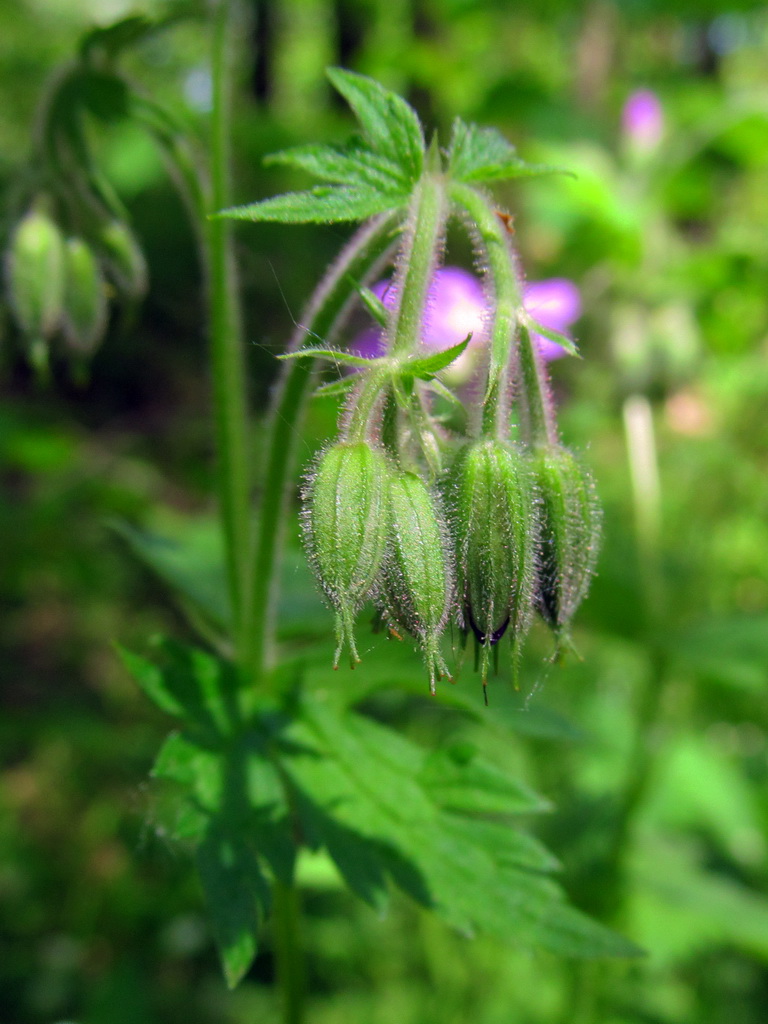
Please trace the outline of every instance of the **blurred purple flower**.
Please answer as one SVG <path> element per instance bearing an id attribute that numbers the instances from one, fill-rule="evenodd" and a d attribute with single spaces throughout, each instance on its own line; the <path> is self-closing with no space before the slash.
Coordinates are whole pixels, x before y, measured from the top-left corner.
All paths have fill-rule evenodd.
<path id="1" fill-rule="evenodd" d="M 622 113 L 622 126 L 626 137 L 633 147 L 643 153 L 651 152 L 659 145 L 664 132 L 664 116 L 661 103 L 657 95 L 652 90 L 642 89 L 632 93 L 625 103 Z"/>
<path id="2" fill-rule="evenodd" d="M 443 349 L 459 343 L 471 332 L 470 348 L 480 347 L 486 342 L 489 314 L 482 285 L 474 275 L 462 268 L 446 266 L 436 270 L 428 295 L 421 342 L 428 348 Z M 568 327 L 580 314 L 581 305 L 578 288 L 566 278 L 556 278 L 528 285 L 524 289 L 524 304 L 529 313 L 544 326 L 566 333 Z M 351 351 L 369 358 L 382 355 L 384 350 L 382 331 L 378 328 L 371 328 L 360 334 L 351 345 Z M 534 335 L 546 360 L 553 359 L 566 354 L 562 347 L 538 335 Z M 394 305 L 395 295 L 388 281 L 380 281 L 371 289 L 389 309 Z"/>
<path id="3" fill-rule="evenodd" d="M 567 335 L 569 326 L 580 317 L 581 311 L 581 300 L 579 291 L 576 285 L 567 278 L 553 278 L 525 285 L 523 296 L 525 308 L 532 317 L 544 327 Z M 562 357 L 567 353 L 562 346 L 534 332 L 533 337 L 538 344 L 544 359 L 548 361 Z"/>

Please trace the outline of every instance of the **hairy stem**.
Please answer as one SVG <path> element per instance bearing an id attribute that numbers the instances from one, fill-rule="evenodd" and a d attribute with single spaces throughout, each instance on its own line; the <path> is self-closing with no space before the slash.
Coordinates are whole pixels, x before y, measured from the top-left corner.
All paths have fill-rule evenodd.
<path id="1" fill-rule="evenodd" d="M 422 322 L 428 291 L 434 272 L 444 232 L 447 211 L 443 177 L 438 173 L 426 171 L 414 193 L 394 285 L 397 298 L 388 329 L 388 347 L 391 355 L 407 355 L 416 351 L 421 340 Z"/>
<path id="2" fill-rule="evenodd" d="M 523 308 L 522 294 L 507 229 L 489 199 L 475 188 L 455 182 L 450 189 L 451 200 L 469 216 L 487 264 L 494 291 L 494 315 L 491 328 L 490 357 L 487 386 L 483 404 L 482 432 L 503 438 L 507 432 L 507 408 L 510 369 L 518 346 L 518 329 L 520 314 Z M 544 424 L 552 417 L 546 402 L 547 389 L 534 373 L 535 388 L 530 403 L 533 407 L 533 415 Z M 519 353 L 524 380 L 523 390 L 529 388 L 525 370 L 528 355 L 525 351 L 526 338 L 519 338 Z"/>

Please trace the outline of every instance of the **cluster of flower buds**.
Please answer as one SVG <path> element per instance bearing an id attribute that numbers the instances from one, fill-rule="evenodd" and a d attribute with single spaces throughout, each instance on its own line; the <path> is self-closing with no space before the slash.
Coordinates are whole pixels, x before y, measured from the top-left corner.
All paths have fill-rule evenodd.
<path id="1" fill-rule="evenodd" d="M 472 185 L 449 184 L 433 146 L 403 223 L 391 280 L 362 281 L 358 292 L 379 326 L 357 336 L 346 350 L 307 347 L 284 357 L 324 358 L 355 371 L 324 387 L 347 395 L 337 438 L 317 459 L 304 490 L 304 532 L 311 565 L 337 619 L 336 666 L 346 646 L 353 666 L 360 660 L 353 632 L 356 613 L 370 600 L 393 635 L 410 634 L 422 648 L 433 694 L 438 678 L 451 675 L 442 649 L 443 635 L 451 625 L 462 642 L 454 660 L 458 662 L 467 639 L 472 638 L 485 692 L 503 640 L 510 640 L 512 673 L 515 679 L 522 642 L 536 613 L 554 632 L 557 653 L 569 644 L 569 625 L 590 584 L 598 548 L 600 516 L 590 475 L 559 439 L 546 362 L 575 350 L 567 329 L 579 313 L 579 290 L 563 279 L 524 286 L 511 243 L 510 218 Z M 448 217 L 458 212 L 475 246 L 482 281 L 462 268 L 440 266 Z"/>
<path id="2" fill-rule="evenodd" d="M 451 623 L 463 638 L 473 637 L 484 688 L 492 667 L 498 667 L 498 644 L 506 635 L 512 639 L 514 672 L 521 643 L 536 611 L 553 630 L 559 647 L 568 641 L 568 626 L 587 590 L 598 550 L 599 513 L 591 477 L 571 452 L 549 437 L 511 440 L 506 431 L 480 429 L 473 438 L 455 439 L 440 430 L 423 407 L 427 432 L 442 454 L 439 471 L 430 470 L 427 457 L 412 457 L 419 431 L 382 387 L 361 434 L 351 428 L 366 388 L 365 370 L 349 385 L 353 389 L 340 439 L 319 455 L 304 491 L 303 527 L 310 563 L 337 619 L 336 667 L 346 646 L 352 667 L 360 661 L 354 634 L 354 618 L 366 601 L 372 601 L 393 635 L 411 634 L 423 649 L 433 694 L 438 677 L 451 676 L 441 649 L 441 635 Z M 456 335 L 474 319 L 478 334 L 487 336 L 487 300 L 476 278 L 459 268 L 445 268 L 434 274 L 421 333 L 422 351 L 461 346 Z M 543 282 L 550 311 L 548 325 L 565 330 L 578 306 L 578 292 L 569 281 Z M 371 331 L 354 342 L 353 351 L 373 365 L 386 359 L 381 333 Z M 440 285 L 449 281 L 460 324 L 455 324 L 439 305 Z M 565 353 L 557 344 L 532 331 L 539 358 Z M 464 305 L 457 302 L 456 283 L 466 284 Z M 386 284 L 374 289 L 390 305 Z M 389 439 L 393 419 L 397 437 Z"/>
<path id="3" fill-rule="evenodd" d="M 141 250 L 127 224 L 118 218 L 106 217 L 95 220 L 86 233 L 63 227 L 59 219 L 50 213 L 51 201 L 41 196 L 14 225 L 6 250 L 5 279 L 8 301 L 31 361 L 41 369 L 47 365 L 50 345 L 59 340 L 61 354 L 80 361 L 87 360 L 96 350 L 106 331 L 109 295 L 117 293 L 127 298 L 140 298 L 147 289 L 146 264 Z"/>

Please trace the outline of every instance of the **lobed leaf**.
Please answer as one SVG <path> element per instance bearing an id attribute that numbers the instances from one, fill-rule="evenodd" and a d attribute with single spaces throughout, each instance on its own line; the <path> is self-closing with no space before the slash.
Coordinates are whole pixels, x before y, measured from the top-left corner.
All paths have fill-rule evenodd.
<path id="1" fill-rule="evenodd" d="M 382 872 L 421 904 L 431 907 L 452 925 L 469 933 L 478 928 L 506 941 L 531 943 L 572 956 L 628 956 L 639 952 L 631 943 L 568 907 L 558 886 L 543 874 L 553 868 L 554 860 L 541 846 L 518 831 L 511 822 L 478 820 L 478 810 L 487 808 L 508 817 L 533 800 L 524 788 L 501 778 L 493 768 L 471 757 L 463 769 L 458 758 L 441 786 L 435 762 L 409 740 L 358 715 L 348 714 L 342 719 L 316 701 L 303 704 L 301 718 L 284 733 L 280 763 L 299 794 L 296 804 L 300 816 L 317 841 L 325 844 L 345 878 L 350 878 L 350 859 L 364 864 L 361 877 L 354 880 L 358 892 L 368 886 L 371 900 L 380 898 Z M 472 808 L 471 814 L 445 810 L 444 802 Z M 342 831 L 328 838 L 328 820 Z M 494 781 L 490 797 L 488 790 L 489 778 Z"/>
<path id="2" fill-rule="evenodd" d="M 196 862 L 205 894 L 228 987 L 234 988 L 249 968 L 257 952 L 257 937 L 270 904 L 270 887 L 261 870 L 256 856 L 247 839 L 239 832 L 231 832 L 214 822 L 196 852 Z"/>
<path id="3" fill-rule="evenodd" d="M 423 132 L 417 115 L 406 101 L 370 78 L 339 68 L 330 68 L 327 72 L 329 79 L 338 92 L 345 98 L 358 118 L 365 138 L 374 152 L 388 160 L 400 169 L 405 181 L 415 185 L 423 169 L 425 146 Z"/>

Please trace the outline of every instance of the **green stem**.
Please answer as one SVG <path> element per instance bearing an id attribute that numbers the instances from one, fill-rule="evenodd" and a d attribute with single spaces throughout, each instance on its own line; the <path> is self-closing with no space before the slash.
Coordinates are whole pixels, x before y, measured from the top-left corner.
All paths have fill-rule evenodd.
<path id="1" fill-rule="evenodd" d="M 400 256 L 400 263 L 394 284 L 395 292 L 398 297 L 388 330 L 389 350 L 392 355 L 408 355 L 417 351 L 421 338 L 423 313 L 443 237 L 447 211 L 446 207 L 444 181 L 441 174 L 428 170 L 423 176 L 414 193 Z"/>
<path id="2" fill-rule="evenodd" d="M 516 271 L 514 256 L 509 240 L 508 232 L 486 196 L 472 187 L 455 182 L 450 189 L 450 199 L 468 214 L 479 240 L 494 288 L 494 317 L 491 329 L 490 358 L 486 391 L 483 404 L 482 427 L 484 433 L 504 438 L 507 433 L 507 404 L 510 367 L 516 347 L 520 313 L 523 308 L 522 292 Z"/>
<path id="3" fill-rule="evenodd" d="M 281 1019 L 284 1024 L 301 1024 L 305 1019 L 305 996 L 306 988 L 303 953 L 300 930 L 300 896 L 297 885 L 276 881 L 273 888 L 273 922 L 277 976 L 277 983 L 281 998 Z"/>
<path id="4" fill-rule="evenodd" d="M 305 359 L 289 361 L 273 409 L 266 447 L 266 468 L 262 489 L 261 511 L 253 563 L 251 618 L 247 664 L 253 677 L 259 678 L 271 662 L 278 577 L 282 546 L 281 524 L 284 518 L 284 507 L 292 480 L 299 438 L 299 421 L 313 375 L 313 362 Z M 366 224 L 352 239 L 315 293 L 292 340 L 291 349 L 298 350 L 309 331 L 330 342 L 343 319 L 346 309 L 355 296 L 357 283 L 365 279 L 387 257 L 400 218 L 399 214 L 385 214 Z"/>
<path id="5" fill-rule="evenodd" d="M 218 489 L 224 538 L 225 556 L 236 648 L 241 657 L 248 619 L 249 586 L 248 571 L 248 554 L 251 545 L 250 500 L 250 453 L 246 388 L 246 375 L 231 237 L 230 221 L 210 218 L 206 223 L 204 241 L 208 278 L 215 431 L 218 463 Z M 212 213 L 230 205 L 230 126 L 231 54 L 235 48 L 234 15 L 238 5 L 220 0 L 213 14 L 211 50 L 213 96 L 210 164 Z"/>

